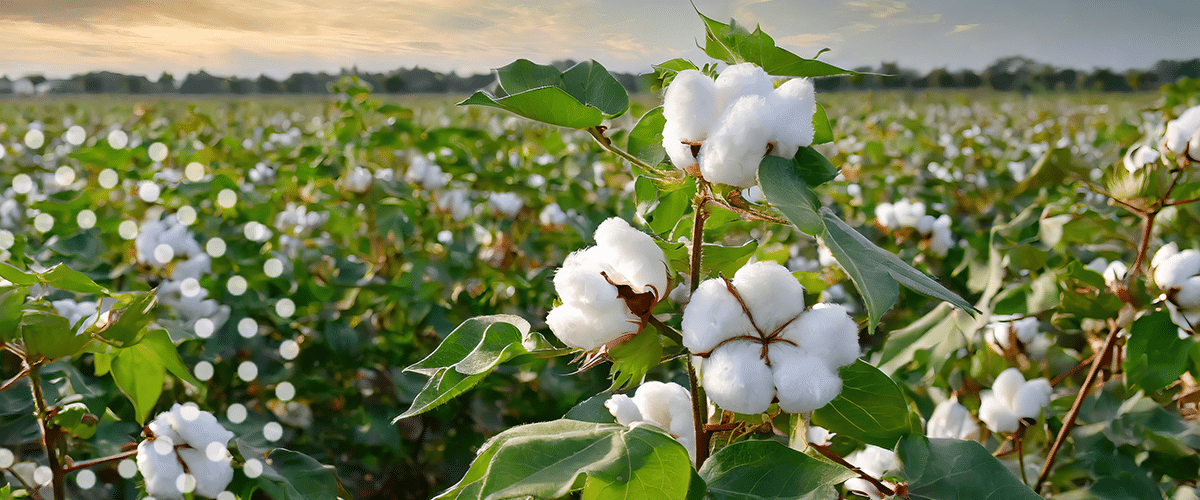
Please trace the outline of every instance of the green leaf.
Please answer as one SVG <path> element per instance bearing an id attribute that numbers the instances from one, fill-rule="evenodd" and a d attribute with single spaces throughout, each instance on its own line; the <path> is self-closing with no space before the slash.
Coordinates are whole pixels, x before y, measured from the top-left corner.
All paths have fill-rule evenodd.
<path id="1" fill-rule="evenodd" d="M 951 439 L 929 439 L 916 433 L 900 441 L 895 448 L 897 458 L 902 465 L 899 475 L 908 483 L 909 499 L 938 500 L 954 498 L 988 500 L 1038 500 L 1042 498 L 1035 493 L 977 442 Z"/>
<path id="2" fill-rule="evenodd" d="M 717 500 L 778 500 L 791 499 L 812 500 L 837 498 L 837 485 L 857 475 L 847 469 L 809 456 L 775 441 L 762 441 L 753 440 L 740 442 L 724 447 L 706 461 L 699 471 L 700 476 L 707 482 L 709 496 Z"/>
<path id="3" fill-rule="evenodd" d="M 121 350 L 112 361 L 111 368 L 112 376 L 118 387 L 132 403 L 139 424 L 144 424 L 149 416 L 162 393 L 166 370 L 160 365 L 151 361 L 145 351 L 139 345 Z"/>
<path id="4" fill-rule="evenodd" d="M 684 447 L 655 425 L 641 425 L 631 428 L 610 424 L 597 424 L 568 420 L 557 420 L 514 427 L 495 436 L 485 444 L 461 481 L 435 498 L 440 499 L 498 499 L 528 496 L 543 498 L 560 497 L 582 486 L 582 499 L 597 500 L 643 498 L 684 500 L 687 496 L 692 472 L 691 462 Z"/>
<path id="5" fill-rule="evenodd" d="M 1164 310 L 1140 318 L 1135 321 L 1130 329 L 1130 337 L 1126 347 L 1126 357 L 1123 365 L 1128 380 L 1147 392 L 1153 392 L 1163 388 L 1177 380 L 1187 370 L 1189 353 L 1194 342 L 1190 339 L 1180 339 L 1177 333 L 1179 328 L 1172 322 L 1169 312 Z"/>
<path id="6" fill-rule="evenodd" d="M 0 288 L 0 341 L 9 342 L 20 336 L 19 326 L 23 315 L 23 308 L 28 292 L 28 286 L 6 286 Z"/>
<path id="7" fill-rule="evenodd" d="M 612 381 L 610 391 L 639 385 L 648 371 L 660 364 L 663 349 L 661 340 L 662 336 L 653 330 L 653 326 L 648 325 L 642 332 L 609 351 L 608 355 L 613 359 L 610 374 Z"/>
<path id="8" fill-rule="evenodd" d="M 803 179 L 808 186 L 814 188 L 832 180 L 837 176 L 839 172 L 826 157 L 811 147 L 801 147 L 792 159 L 793 167 L 798 175 Z"/>
<path id="9" fill-rule="evenodd" d="M 815 77 L 856 73 L 813 59 L 805 59 L 775 45 L 774 40 L 757 28 L 751 33 L 732 19 L 729 24 L 720 23 L 697 12 L 704 21 L 706 32 L 705 54 L 729 64 L 750 62 L 762 67 L 768 74 L 780 76 Z"/>
<path id="10" fill-rule="evenodd" d="M 660 106 L 646 112 L 629 133 L 627 151 L 649 165 L 657 165 L 664 160 L 666 153 L 662 145 L 662 132 L 665 125 L 665 118 L 662 113 L 662 107 Z"/>
<path id="11" fill-rule="evenodd" d="M 16 285 L 27 286 L 38 284 L 40 281 L 36 275 L 22 271 L 7 263 L 0 263 L 0 277 L 9 281 Z"/>
<path id="12" fill-rule="evenodd" d="M 895 304 L 899 297 L 898 285 L 902 284 L 915 291 L 936 299 L 944 300 L 963 310 L 976 311 L 969 303 L 923 273 L 906 264 L 893 254 L 876 246 L 856 231 L 851 228 L 826 207 L 819 209 L 825 228 L 824 241 L 852 280 L 862 296 L 868 311 L 870 326 L 872 331 L 883 313 Z"/>
<path id="13" fill-rule="evenodd" d="M 813 145 L 824 144 L 833 142 L 834 136 L 831 125 L 824 107 L 818 103 L 815 108 L 813 119 L 814 131 L 814 136 L 812 142 Z"/>
<path id="14" fill-rule="evenodd" d="M 702 244 L 703 265 L 704 269 L 714 271 L 725 276 L 731 276 L 748 262 L 758 248 L 758 241 L 752 239 L 739 246 L 726 246 L 713 243 L 706 243 Z"/>
<path id="15" fill-rule="evenodd" d="M 495 315 L 468 319 L 448 335 L 430 355 L 404 370 L 429 376 L 430 379 L 415 399 L 408 410 L 396 417 L 394 421 L 422 413 L 442 404 L 471 388 L 498 364 L 527 351 L 521 343 L 530 331 L 530 324 L 520 317 L 509 315 Z"/>
<path id="16" fill-rule="evenodd" d="M 591 397 L 579 403 L 570 409 L 563 417 L 565 419 L 575 420 L 585 422 L 607 424 L 611 424 L 616 422 L 614 417 L 605 405 L 611 394 L 606 392 Z"/>
<path id="17" fill-rule="evenodd" d="M 520 59 L 496 71 L 501 92 L 494 95 L 480 90 L 458 105 L 482 105 L 500 108 L 530 119 L 550 124 L 579 129 L 584 129 L 598 125 L 606 118 L 612 118 L 623 114 L 628 108 L 628 93 L 604 67 L 595 61 L 584 61 L 561 73 L 552 66 L 534 64 L 528 60 Z"/>
<path id="18" fill-rule="evenodd" d="M 765 156 L 759 166 L 759 179 L 764 193 L 769 202 L 782 212 L 789 221 L 802 231 L 811 235 L 820 234 L 824 228 L 824 224 L 817 210 L 820 205 L 819 199 L 796 170 L 793 160 L 772 156 Z"/>
<path id="19" fill-rule="evenodd" d="M 96 294 L 108 296 L 110 291 L 96 283 L 90 278 L 84 274 L 69 268 L 62 264 L 58 264 L 39 275 L 42 281 L 55 288 L 72 292 L 84 294 Z"/>
<path id="20" fill-rule="evenodd" d="M 96 434 L 98 420 L 93 414 L 89 420 L 84 417 L 90 413 L 88 406 L 84 403 L 76 402 L 64 406 L 54 416 L 51 420 L 52 424 L 61 428 L 65 431 L 81 439 L 89 439 Z"/>
<path id="21" fill-rule="evenodd" d="M 138 344 L 130 348 L 143 351 L 146 359 L 164 368 L 177 377 L 197 387 L 202 387 L 204 384 L 193 376 L 188 370 L 178 352 L 176 345 L 172 342 L 168 332 L 163 329 L 149 330 Z"/>
<path id="22" fill-rule="evenodd" d="M 112 325 L 100 332 L 100 336 L 121 346 L 129 346 L 139 340 L 139 336 L 154 318 L 153 311 L 155 304 L 155 291 L 138 293 L 126 307 L 120 310 L 120 315 Z"/>
<path id="23" fill-rule="evenodd" d="M 90 337 L 76 334 L 68 320 L 54 313 L 42 311 L 26 311 L 20 321 L 20 334 L 25 343 L 26 347 L 31 354 L 43 356 L 50 359 L 54 359 L 74 355 L 90 342 Z"/>
<path id="24" fill-rule="evenodd" d="M 813 423 L 834 432 L 861 440 L 866 443 L 890 449 L 897 441 L 912 431 L 911 413 L 908 407 L 907 401 L 894 381 L 877 368 L 861 360 L 857 360 L 854 364 L 843 367 L 838 371 L 844 384 L 841 393 L 825 407 L 815 410 L 812 416 Z"/>
<path id="25" fill-rule="evenodd" d="M 698 70 L 699 68 L 693 63 L 687 60 L 680 58 L 676 58 L 657 65 L 653 65 L 654 71 L 653 78 L 652 91 L 657 94 L 670 84 L 678 72 L 686 70 Z"/>
<path id="26" fill-rule="evenodd" d="M 928 350 L 933 371 L 939 371 L 944 364 L 955 357 L 955 352 L 968 344 L 968 334 L 972 335 L 982 327 L 980 319 L 974 318 L 964 311 L 954 308 L 944 301 L 927 314 L 905 328 L 891 332 L 878 361 L 880 369 L 886 372 L 893 372 L 913 360 L 917 352 Z"/>
<path id="27" fill-rule="evenodd" d="M 349 495 L 342 486 L 333 467 L 322 464 L 315 459 L 305 454 L 282 448 L 270 449 L 260 448 L 251 444 L 244 438 L 239 437 L 235 440 L 239 451 L 245 460 L 255 459 L 263 463 L 262 473 L 257 479 L 260 486 L 278 500 L 335 500 L 340 497 L 350 499 Z"/>

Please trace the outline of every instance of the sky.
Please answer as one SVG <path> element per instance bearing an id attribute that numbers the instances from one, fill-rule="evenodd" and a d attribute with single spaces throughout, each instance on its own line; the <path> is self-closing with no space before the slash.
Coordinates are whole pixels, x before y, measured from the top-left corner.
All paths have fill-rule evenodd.
<path id="1" fill-rule="evenodd" d="M 644 73 L 654 64 L 681 56 L 700 63 L 710 61 L 696 46 L 703 43 L 704 26 L 689 2 L 681 0 L 536 0 L 517 2 L 449 0 L 1 0 L 0 11 L 0 74 L 15 77 L 39 73 L 52 78 L 102 70 L 156 77 L 165 71 L 179 77 L 201 69 L 217 75 L 285 77 L 297 71 L 333 71 L 353 67 L 374 73 L 416 66 L 462 74 L 482 73 L 522 57 L 541 63 L 564 59 L 595 59 L 613 71 Z M 807 58 L 828 47 L 820 59 L 849 68 L 891 61 L 923 72 L 938 67 L 981 70 L 1000 57 L 1022 55 L 1060 67 L 1128 69 L 1148 68 L 1161 59 L 1192 59 L 1200 56 L 1200 0 L 1012 0 L 994 1 L 940 0 L 695 0 L 695 9 L 724 23 L 733 17 L 746 26 L 758 25 L 781 46 Z"/>

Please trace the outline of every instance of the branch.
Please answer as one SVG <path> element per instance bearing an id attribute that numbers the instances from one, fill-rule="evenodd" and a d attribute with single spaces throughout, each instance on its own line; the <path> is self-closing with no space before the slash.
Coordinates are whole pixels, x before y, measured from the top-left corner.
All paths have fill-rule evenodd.
<path id="1" fill-rule="evenodd" d="M 831 450 L 831 447 L 808 442 L 808 445 L 832 461 L 858 474 L 860 478 L 872 484 L 884 497 L 895 495 L 896 492 L 882 483 L 879 479 L 875 478 L 859 468 L 851 464 Z M 908 498 L 906 494 L 903 498 Z"/>
<path id="2" fill-rule="evenodd" d="M 90 460 L 75 463 L 69 466 L 63 468 L 63 472 L 66 473 L 74 472 L 82 469 L 102 464 L 136 456 L 138 452 L 137 450 L 131 450 L 126 452 Z"/>
<path id="3" fill-rule="evenodd" d="M 592 126 L 586 130 L 603 148 L 639 167 L 649 172 L 654 172 L 658 170 L 629 153 L 613 145 L 611 140 L 603 134 L 607 127 L 601 126 Z"/>
<path id="4" fill-rule="evenodd" d="M 65 500 L 64 480 L 65 476 L 57 451 L 57 444 L 62 435 L 60 429 L 51 426 L 50 421 L 51 416 L 42 391 L 39 364 L 35 363 L 29 366 L 29 374 L 35 406 L 37 411 L 36 415 L 42 435 L 43 445 L 47 454 L 48 465 L 52 472 L 52 488 L 56 500 Z"/>

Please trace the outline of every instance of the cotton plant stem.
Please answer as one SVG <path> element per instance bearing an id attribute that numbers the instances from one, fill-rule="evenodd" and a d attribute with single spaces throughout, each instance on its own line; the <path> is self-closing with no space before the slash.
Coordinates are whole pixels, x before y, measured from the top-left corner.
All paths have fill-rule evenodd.
<path id="1" fill-rule="evenodd" d="M 77 462 L 69 466 L 63 468 L 64 473 L 69 473 L 110 462 L 116 461 L 136 456 L 138 452 L 137 450 L 130 450 L 130 451 L 108 456 L 80 462 Z"/>
<path id="2" fill-rule="evenodd" d="M 50 426 L 49 420 L 51 416 L 46 404 L 41 386 L 40 365 L 36 364 L 30 365 L 29 375 L 36 411 L 36 415 L 42 435 L 43 445 L 47 454 L 48 465 L 52 472 L 52 484 L 55 500 L 65 500 L 64 480 L 65 472 L 59 459 L 57 442 L 61 435 L 57 429 Z"/>
<path id="3" fill-rule="evenodd" d="M 820 445 L 813 443 L 807 443 L 810 447 L 816 450 L 824 456 L 834 462 L 858 474 L 860 478 L 870 483 L 884 495 L 885 497 L 895 495 L 895 491 L 885 485 L 878 479 L 868 474 L 856 466 L 848 462 L 843 458 L 832 451 L 829 446 Z"/>
<path id="4" fill-rule="evenodd" d="M 612 153 L 649 172 L 656 171 L 653 167 L 629 153 L 613 145 L 611 140 L 604 135 L 605 127 L 601 126 L 593 126 L 585 130 L 605 149 Z"/>
<path id="5" fill-rule="evenodd" d="M 710 441 L 710 433 L 706 430 L 708 404 L 706 396 L 698 381 L 696 370 L 691 360 L 691 356 L 687 356 L 686 360 L 692 403 L 693 421 L 695 427 L 697 456 L 696 461 L 696 468 L 701 467 L 708 457 Z M 705 210 L 705 205 L 708 198 L 703 181 L 700 181 L 694 206 L 691 256 L 690 261 L 690 289 L 693 294 L 699 286 L 704 224 L 707 217 Z"/>

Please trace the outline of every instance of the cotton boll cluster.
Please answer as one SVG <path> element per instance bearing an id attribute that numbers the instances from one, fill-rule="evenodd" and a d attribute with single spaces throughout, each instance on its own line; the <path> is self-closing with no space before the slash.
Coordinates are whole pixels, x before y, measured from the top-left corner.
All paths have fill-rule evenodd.
<path id="1" fill-rule="evenodd" d="M 341 182 L 345 189 L 357 193 L 366 193 L 370 188 L 374 177 L 369 169 L 359 166 L 355 166 L 352 170 L 348 171 L 343 177 Z"/>
<path id="2" fill-rule="evenodd" d="M 436 204 L 439 210 L 449 212 L 455 221 L 463 221 L 473 212 L 473 208 L 469 199 L 469 194 L 466 190 L 458 189 L 439 192 L 436 200 Z"/>
<path id="3" fill-rule="evenodd" d="M 1033 317 L 1020 318 L 1014 315 L 1000 315 L 993 317 L 991 322 L 985 328 L 985 336 L 987 341 L 997 345 L 1002 349 L 1019 348 L 1013 342 L 1014 337 L 1021 345 L 1031 345 L 1039 331 L 1039 321 Z"/>
<path id="4" fill-rule="evenodd" d="M 160 220 L 149 221 L 142 224 L 138 230 L 138 235 L 135 241 L 136 257 L 139 262 L 158 268 L 170 263 L 177 257 L 187 258 L 204 253 L 187 226 L 179 222 L 175 215 L 170 215 Z"/>
<path id="5" fill-rule="evenodd" d="M 276 175 L 276 169 L 262 162 L 258 162 L 247 174 L 251 181 L 256 184 L 267 185 L 274 183 Z"/>
<path id="6" fill-rule="evenodd" d="M 289 202 L 284 210 L 275 215 L 274 227 L 282 233 L 297 236 L 309 233 L 321 227 L 330 217 L 329 212 L 313 212 L 303 205 L 298 206 L 293 202 Z"/>
<path id="7" fill-rule="evenodd" d="M 894 452 L 874 445 L 868 445 L 865 449 L 856 451 L 846 457 L 846 461 L 861 469 L 865 474 L 877 478 L 884 476 L 887 472 L 897 470 L 900 465 Z M 862 493 L 874 500 L 879 500 L 884 498 L 882 493 L 868 481 L 856 477 L 846 481 L 844 485 L 847 490 Z"/>
<path id="8" fill-rule="evenodd" d="M 139 444 L 136 461 L 139 470 L 143 476 L 148 494 L 159 499 L 181 499 L 189 489 L 201 497 L 216 498 L 228 486 L 233 477 L 232 456 L 227 450 L 228 442 L 235 435 L 223 427 L 211 413 L 200 410 L 190 403 L 186 405 L 175 404 L 170 411 L 159 414 L 148 426 L 150 436 Z"/>
<path id="9" fill-rule="evenodd" d="M 955 244 L 951 227 L 952 219 L 946 214 L 936 217 L 926 214 L 926 206 L 923 202 L 910 200 L 904 198 L 895 203 L 881 203 L 875 207 L 875 213 L 878 224 L 884 228 L 895 231 L 910 228 L 914 229 L 925 238 L 927 238 L 931 249 L 936 255 L 945 256 Z"/>
<path id="10" fill-rule="evenodd" d="M 666 430 L 687 449 L 689 458 L 695 463 L 696 455 L 695 427 L 692 412 L 690 392 L 679 384 L 650 381 L 639 386 L 632 397 L 621 394 L 614 395 L 605 402 L 605 406 L 621 425 L 630 426 L 638 422 L 650 422 L 659 426 Z"/>
<path id="11" fill-rule="evenodd" d="M 1194 332 L 1200 324 L 1200 251 L 1190 249 L 1179 251 L 1177 243 L 1173 242 L 1159 249 L 1152 259 L 1153 278 L 1156 285 L 1165 292 L 1168 308 L 1176 325 L 1189 332 Z"/>
<path id="12" fill-rule="evenodd" d="M 1086 265 L 1085 268 L 1095 271 L 1103 276 L 1107 286 L 1112 286 L 1117 283 L 1124 280 L 1129 268 L 1122 261 L 1116 260 L 1110 262 L 1106 259 L 1102 257 L 1098 257 Z"/>
<path id="13" fill-rule="evenodd" d="M 490 193 L 488 200 L 488 204 L 491 209 L 507 218 L 512 219 L 516 218 L 520 211 L 524 206 L 524 201 L 517 194 L 509 192 L 502 192 L 500 193 Z"/>
<path id="14" fill-rule="evenodd" d="M 207 337 L 224 324 L 230 313 L 230 307 L 208 298 L 208 290 L 199 285 L 199 281 L 207 274 L 211 272 L 211 258 L 206 254 L 200 254 L 176 265 L 169 279 L 165 280 L 159 285 L 156 297 L 159 303 L 168 307 L 175 311 L 187 330 L 194 331 L 202 337 Z"/>
<path id="15" fill-rule="evenodd" d="M 567 345 L 586 350 L 597 349 L 640 333 L 651 310 L 667 291 L 668 271 L 665 255 L 651 237 L 633 228 L 621 218 L 609 218 L 595 230 L 596 246 L 577 251 L 569 255 L 554 277 L 554 285 L 562 303 L 550 311 L 546 320 L 554 334 Z"/>
<path id="16" fill-rule="evenodd" d="M 955 396 L 936 406 L 928 422 L 926 435 L 931 438 L 943 438 L 978 441 L 982 438 L 981 428 L 977 422 L 966 407 L 959 403 Z"/>
<path id="17" fill-rule="evenodd" d="M 1019 428 L 1020 420 L 1026 418 L 1037 418 L 1044 408 L 1048 407 L 1051 399 L 1052 389 L 1045 377 L 1027 381 L 1017 368 L 1008 368 L 996 378 L 991 390 L 981 392 L 981 405 L 979 411 L 979 418 L 992 432 L 1014 432 Z"/>
<path id="18" fill-rule="evenodd" d="M 552 202 L 543 209 L 539 214 L 538 219 L 543 225 L 554 226 L 560 226 L 565 225 L 570 217 L 568 213 L 563 211 L 561 207 L 556 202 Z"/>
<path id="19" fill-rule="evenodd" d="M 666 122 L 663 132 L 663 144 L 674 165 L 684 169 L 698 164 L 701 175 L 710 182 L 748 188 L 757 184 L 757 169 L 762 158 L 767 154 L 790 158 L 803 146 L 811 145 L 814 133 L 812 120 L 815 109 L 815 96 L 811 81 L 807 79 L 791 79 L 775 88 L 770 75 L 750 62 L 727 67 L 715 81 L 697 70 L 680 71 L 667 89 L 664 98 L 663 112 Z"/>
<path id="20" fill-rule="evenodd" d="M 790 413 L 808 412 L 824 406 L 842 390 L 837 368 L 853 363 L 859 353 L 857 326 L 841 305 L 819 304 L 806 311 L 803 301 L 803 288 L 783 266 L 767 261 L 747 265 L 736 272 L 732 281 L 721 278 L 703 281 L 692 296 L 682 320 L 683 344 L 695 355 L 706 357 L 702 373 L 703 385 L 712 401 L 727 410 L 748 414 L 764 412 L 777 397 L 780 409 Z"/>
<path id="21" fill-rule="evenodd" d="M 439 165 L 422 155 L 413 155 L 408 169 L 405 176 L 405 180 L 410 183 L 415 184 L 426 190 L 438 190 L 447 185 L 452 175 L 444 173 Z"/>
<path id="22" fill-rule="evenodd" d="M 1185 157 L 1192 161 L 1200 161 L 1200 106 L 1195 106 L 1184 111 L 1177 119 L 1169 121 L 1166 126 L 1165 134 L 1162 140 L 1162 147 L 1172 152 L 1182 161 Z"/>

